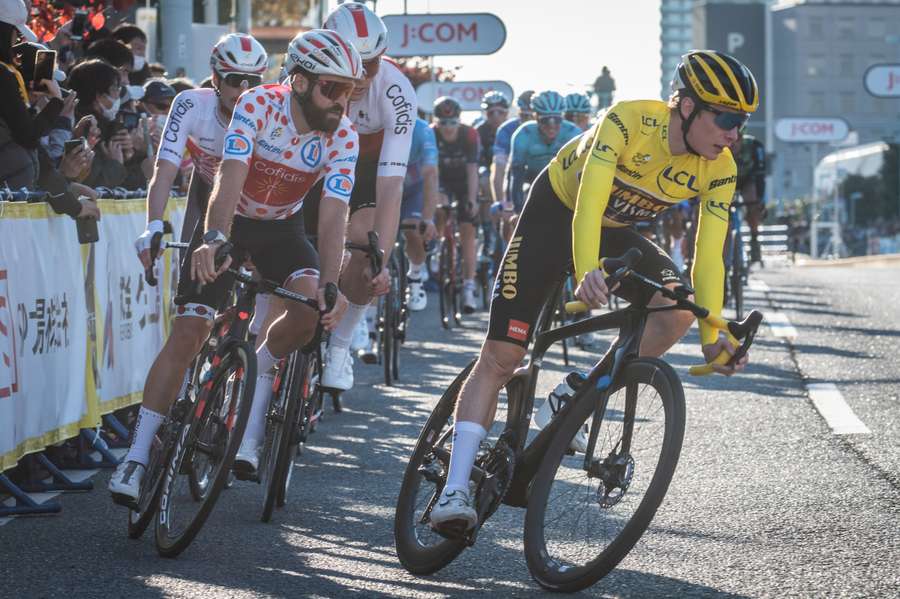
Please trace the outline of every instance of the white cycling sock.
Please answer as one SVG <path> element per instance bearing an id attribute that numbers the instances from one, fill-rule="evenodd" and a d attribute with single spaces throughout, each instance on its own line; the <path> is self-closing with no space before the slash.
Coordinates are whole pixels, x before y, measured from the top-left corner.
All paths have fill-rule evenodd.
<path id="1" fill-rule="evenodd" d="M 368 305 L 359 305 L 351 302 L 336 328 L 332 331 L 330 339 L 330 345 L 339 348 L 349 349 L 354 330 L 358 325 L 360 320 L 364 315 Z"/>
<path id="2" fill-rule="evenodd" d="M 254 446 L 258 446 L 265 435 L 265 419 L 269 401 L 272 393 L 272 387 L 274 379 L 274 374 L 267 372 L 257 377 L 253 400 L 247 425 L 243 436 L 242 443 Z"/>
<path id="3" fill-rule="evenodd" d="M 256 352 L 257 364 L 257 370 L 258 376 L 269 372 L 279 359 L 273 356 L 267 346 L 267 342 L 263 342 L 263 343 Z"/>
<path id="4" fill-rule="evenodd" d="M 408 278 L 418 280 L 416 281 L 421 281 L 422 277 L 422 272 L 424 269 L 424 262 L 420 264 L 415 264 L 410 260 L 407 275 Z"/>
<path id="5" fill-rule="evenodd" d="M 165 420 L 165 415 L 146 408 L 142 405 L 139 410 L 134 430 L 132 434 L 132 444 L 124 461 L 135 461 L 147 467 L 150 451 L 154 437 L 159 428 Z"/>
<path id="6" fill-rule="evenodd" d="M 254 335 L 259 335 L 267 316 L 271 296 L 267 294 L 258 294 L 255 301 L 255 308 L 254 315 L 249 326 L 249 332 Z"/>
<path id="7" fill-rule="evenodd" d="M 444 490 L 444 494 L 454 490 L 463 490 L 468 496 L 470 473 L 481 442 L 487 435 L 487 431 L 478 423 L 467 421 L 457 421 L 454 425 L 453 443 L 447 480 Z"/>

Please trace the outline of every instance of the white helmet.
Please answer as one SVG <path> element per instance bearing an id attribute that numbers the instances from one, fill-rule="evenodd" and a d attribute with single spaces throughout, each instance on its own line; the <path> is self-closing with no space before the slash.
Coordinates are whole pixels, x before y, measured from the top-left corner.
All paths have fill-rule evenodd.
<path id="1" fill-rule="evenodd" d="M 226 76 L 230 73 L 242 73 L 262 76 L 268 67 L 268 59 L 266 51 L 256 39 L 249 35 L 237 33 L 233 33 L 224 36 L 218 41 L 212 50 L 210 60 L 211 69 L 222 77 Z"/>
<path id="2" fill-rule="evenodd" d="M 284 69 L 285 74 L 289 75 L 298 67 L 313 75 L 331 75 L 356 80 L 363 78 L 362 60 L 357 50 L 340 35 L 336 32 L 323 29 L 313 29 L 299 34 L 290 42 L 285 60 Z"/>
<path id="3" fill-rule="evenodd" d="M 337 32 L 352 44 L 358 51 L 364 62 L 378 57 L 387 50 L 388 40 L 387 29 L 382 19 L 363 4 L 355 2 L 347 2 L 336 7 L 328 16 L 323 27 Z"/>

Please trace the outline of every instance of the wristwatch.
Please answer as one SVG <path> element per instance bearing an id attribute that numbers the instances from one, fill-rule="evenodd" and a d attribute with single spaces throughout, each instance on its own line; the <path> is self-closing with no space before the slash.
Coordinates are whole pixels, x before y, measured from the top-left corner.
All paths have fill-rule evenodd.
<path id="1" fill-rule="evenodd" d="M 213 229 L 208 231 L 204 233 L 202 239 L 205 244 L 219 243 L 223 243 L 227 242 L 227 238 L 221 231 Z"/>

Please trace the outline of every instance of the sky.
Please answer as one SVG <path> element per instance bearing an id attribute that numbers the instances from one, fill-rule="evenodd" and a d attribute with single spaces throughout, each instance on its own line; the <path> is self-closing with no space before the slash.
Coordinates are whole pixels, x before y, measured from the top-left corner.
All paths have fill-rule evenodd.
<path id="1" fill-rule="evenodd" d="M 563 93 L 585 90 L 600 73 L 603 66 L 608 66 L 616 83 L 616 100 L 658 98 L 660 74 L 660 17 L 659 0 L 630 0 L 626 2 L 602 0 L 407 0 L 409 13 L 446 13 L 491 12 L 504 22 L 507 32 L 506 44 L 496 53 L 485 56 L 453 56 L 436 58 L 436 65 L 444 67 L 462 66 L 456 80 L 504 80 L 512 86 L 516 94 L 525 89 L 551 88 Z M 403 13 L 403 0 L 377 0 L 377 11 L 380 16 Z M 549 9 L 555 6 L 561 7 L 555 14 Z"/>

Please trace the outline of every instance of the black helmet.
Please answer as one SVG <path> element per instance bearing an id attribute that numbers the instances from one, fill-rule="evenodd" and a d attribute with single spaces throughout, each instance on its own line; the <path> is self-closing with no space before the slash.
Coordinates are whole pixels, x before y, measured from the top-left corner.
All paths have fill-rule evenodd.
<path id="1" fill-rule="evenodd" d="M 447 96 L 443 96 L 437 99 L 436 99 L 433 105 L 433 113 L 435 118 L 442 119 L 458 118 L 461 113 L 461 105 L 454 99 Z"/>

